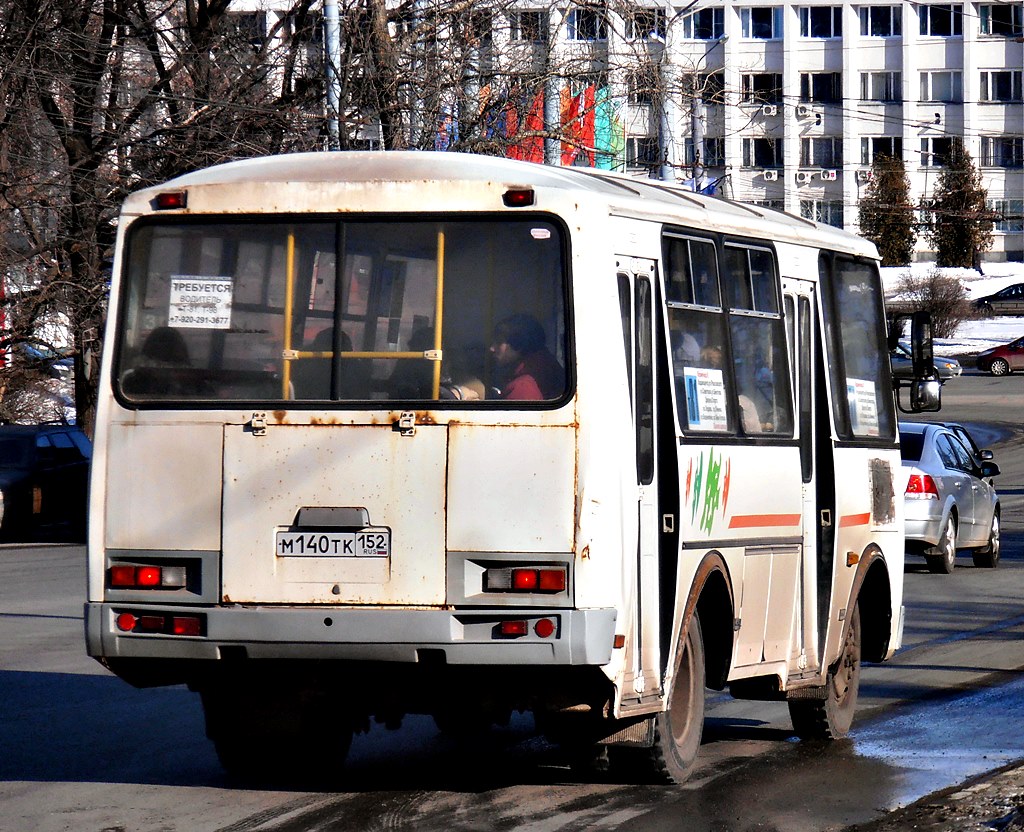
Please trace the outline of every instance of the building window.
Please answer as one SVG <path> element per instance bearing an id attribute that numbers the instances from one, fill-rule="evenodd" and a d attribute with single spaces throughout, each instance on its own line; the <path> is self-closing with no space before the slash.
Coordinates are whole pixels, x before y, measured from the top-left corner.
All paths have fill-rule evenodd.
<path id="1" fill-rule="evenodd" d="M 760 104 L 768 103 L 773 104 L 782 103 L 782 75 L 777 73 L 742 74 L 741 79 L 742 101 Z"/>
<path id="2" fill-rule="evenodd" d="M 981 136 L 981 165 L 990 167 L 1013 168 L 1019 168 L 1024 167 L 1024 138 L 1011 136 L 999 136 L 995 137 Z"/>
<path id="3" fill-rule="evenodd" d="M 1022 72 L 1018 70 L 981 71 L 980 100 L 990 102 L 1020 102 L 1022 98 Z"/>
<path id="4" fill-rule="evenodd" d="M 714 40 L 722 38 L 724 34 L 724 9 L 720 7 L 701 9 L 683 17 L 682 21 L 683 29 L 683 37 L 687 39 L 706 40 Z"/>
<path id="5" fill-rule="evenodd" d="M 578 8 L 570 11 L 567 20 L 567 36 L 570 41 L 601 41 L 607 39 L 607 22 L 603 9 L 589 8 Z"/>
<path id="6" fill-rule="evenodd" d="M 716 105 L 725 103 L 725 76 L 724 71 L 710 73 L 700 73 L 688 76 L 685 83 L 688 96 L 701 99 L 706 104 L 712 104 Z"/>
<path id="7" fill-rule="evenodd" d="M 493 28 L 492 13 L 484 11 L 471 11 L 465 20 L 465 26 L 464 33 L 466 42 L 476 46 L 486 46 L 492 44 L 492 32 Z"/>
<path id="8" fill-rule="evenodd" d="M 993 199 L 987 201 L 987 207 L 1000 217 L 995 221 L 995 230 L 1005 233 L 1024 232 L 1024 200 L 1018 199 Z"/>
<path id="9" fill-rule="evenodd" d="M 843 228 L 843 202 L 827 200 L 800 200 L 800 213 L 801 217 L 836 227 Z"/>
<path id="10" fill-rule="evenodd" d="M 860 75 L 861 83 L 861 100 L 865 101 L 888 102 L 902 102 L 902 72 L 867 72 Z"/>
<path id="11" fill-rule="evenodd" d="M 756 7 L 740 9 L 741 21 L 741 31 L 742 37 L 750 39 L 772 39 L 781 38 L 783 33 L 783 7 Z"/>
<path id="12" fill-rule="evenodd" d="M 650 105 L 654 102 L 658 89 L 658 80 L 657 69 L 652 65 L 647 65 L 628 73 L 627 80 L 628 100 L 630 104 L 641 106 Z"/>
<path id="13" fill-rule="evenodd" d="M 1024 33 L 1024 8 L 1019 3 L 1003 3 L 999 4 L 981 4 L 980 9 L 980 30 L 982 34 L 1012 37 L 1019 37 Z"/>
<path id="14" fill-rule="evenodd" d="M 840 37 L 842 33 L 842 7 L 815 6 L 813 7 L 800 7 L 799 12 L 801 37 L 810 38 L 827 38 Z"/>
<path id="15" fill-rule="evenodd" d="M 785 200 L 769 199 L 765 200 L 751 200 L 750 204 L 773 210 L 781 211 L 785 210 Z"/>
<path id="16" fill-rule="evenodd" d="M 783 145 L 781 139 L 749 137 L 742 140 L 743 167 L 768 168 L 782 167 L 783 163 Z"/>
<path id="17" fill-rule="evenodd" d="M 871 165 L 878 156 L 886 156 L 894 158 L 902 158 L 903 149 L 901 137 L 893 137 L 882 136 L 878 137 L 861 137 L 861 165 Z"/>
<path id="18" fill-rule="evenodd" d="M 942 37 L 963 36 L 963 9 L 962 4 L 933 4 L 919 6 L 920 35 Z"/>
<path id="19" fill-rule="evenodd" d="M 265 12 L 228 12 L 226 16 L 226 30 L 229 38 L 246 41 L 255 49 L 261 48 L 267 36 L 267 16 Z"/>
<path id="20" fill-rule="evenodd" d="M 921 73 L 920 96 L 920 101 L 930 101 L 950 103 L 958 103 L 963 101 L 962 75 L 961 71 L 927 71 Z"/>
<path id="21" fill-rule="evenodd" d="M 511 40 L 516 41 L 521 41 L 537 43 L 544 43 L 548 41 L 549 27 L 549 20 L 548 13 L 544 11 L 520 11 L 511 13 L 510 21 L 511 25 Z"/>
<path id="22" fill-rule="evenodd" d="M 627 137 L 626 142 L 626 162 L 627 168 L 638 169 L 649 169 L 658 165 L 659 161 L 658 143 L 656 137 Z"/>
<path id="23" fill-rule="evenodd" d="M 720 137 L 705 138 L 703 142 L 703 152 L 699 162 L 706 167 L 725 167 L 725 139 Z M 698 161 L 694 159 L 692 137 L 688 137 L 684 140 L 686 164 L 693 165 Z"/>
<path id="24" fill-rule="evenodd" d="M 665 39 L 666 35 L 666 19 L 665 10 L 660 8 L 639 8 L 627 13 L 625 17 L 625 34 L 627 39 L 634 40 L 643 40 L 655 38 Z"/>
<path id="25" fill-rule="evenodd" d="M 805 166 L 810 166 L 826 168 L 837 168 L 843 165 L 843 141 L 841 137 L 803 137 L 801 141 L 801 152 L 800 165 Z"/>
<path id="26" fill-rule="evenodd" d="M 940 167 L 945 165 L 952 147 L 952 138 L 948 137 L 935 137 L 933 138 L 921 138 L 921 165 L 924 167 Z"/>
<path id="27" fill-rule="evenodd" d="M 800 100 L 804 102 L 837 103 L 842 102 L 842 73 L 823 72 L 825 73 L 800 73 Z"/>
<path id="28" fill-rule="evenodd" d="M 898 6 L 866 6 L 860 8 L 860 32 L 862 36 L 891 37 L 902 35 L 902 8 Z"/>

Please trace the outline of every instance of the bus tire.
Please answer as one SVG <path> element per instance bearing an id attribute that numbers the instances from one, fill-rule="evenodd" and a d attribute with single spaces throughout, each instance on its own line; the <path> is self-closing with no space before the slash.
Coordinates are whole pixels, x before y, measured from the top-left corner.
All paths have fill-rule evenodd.
<path id="1" fill-rule="evenodd" d="M 701 741 L 705 712 L 705 657 L 703 640 L 698 616 L 695 612 L 690 621 L 685 642 L 676 672 L 667 709 L 655 716 L 654 741 L 650 753 L 650 760 L 655 778 L 662 783 L 681 784 L 687 780 L 695 767 Z"/>
<path id="2" fill-rule="evenodd" d="M 824 699 L 803 699 L 789 700 L 788 705 L 795 733 L 801 740 L 832 740 L 846 736 L 851 726 L 858 698 L 861 648 L 861 636 L 859 604 L 854 604 L 841 655 L 829 669 L 826 678 Z"/>
<path id="3" fill-rule="evenodd" d="M 204 690 L 202 696 L 208 738 L 212 741 L 219 761 L 230 779 L 246 784 L 273 786 L 327 787 L 339 782 L 342 765 L 351 745 L 352 731 L 347 722 L 339 726 L 337 717 L 330 714 L 322 702 L 303 702 L 300 697 L 280 696 L 280 690 L 270 694 L 264 689 L 260 697 L 241 695 L 233 688 Z M 324 735 L 324 726 L 335 727 L 328 737 Z"/>

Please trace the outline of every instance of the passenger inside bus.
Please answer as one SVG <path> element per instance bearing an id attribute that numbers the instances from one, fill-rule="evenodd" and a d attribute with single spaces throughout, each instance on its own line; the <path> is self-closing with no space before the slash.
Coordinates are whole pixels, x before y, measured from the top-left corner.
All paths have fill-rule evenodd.
<path id="1" fill-rule="evenodd" d="M 504 319 L 497 324 L 490 351 L 499 370 L 508 374 L 508 379 L 500 389 L 500 398 L 512 400 L 540 400 L 557 398 L 564 391 L 565 375 L 564 369 L 546 347 L 544 330 L 538 321 L 530 315 L 521 313 Z"/>
<path id="2" fill-rule="evenodd" d="M 134 367 L 126 372 L 122 379 L 122 387 L 127 394 L 165 395 L 189 395 L 197 392 L 181 372 L 192 367 L 188 348 L 179 330 L 168 326 L 161 326 L 154 329 L 146 336 Z"/>

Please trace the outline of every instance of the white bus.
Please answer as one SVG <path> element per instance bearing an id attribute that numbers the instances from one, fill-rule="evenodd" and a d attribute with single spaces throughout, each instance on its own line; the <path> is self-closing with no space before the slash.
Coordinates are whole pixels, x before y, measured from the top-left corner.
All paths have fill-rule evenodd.
<path id="1" fill-rule="evenodd" d="M 240 161 L 193 173 L 129 197 L 121 214 L 95 433 L 86 614 L 88 652 L 137 686 L 186 683 L 201 695 L 209 734 L 227 771 L 244 776 L 325 775 L 343 760 L 353 734 L 377 719 L 393 727 L 406 713 L 432 714 L 443 730 L 468 731 L 531 709 L 540 729 L 579 750 L 615 746 L 663 780 L 682 782 L 696 764 L 708 687 L 742 698 L 786 700 L 800 737 L 840 737 L 852 723 L 861 660 L 884 661 L 901 643 L 904 536 L 894 400 L 875 247 L 850 234 L 779 213 L 595 170 L 555 168 L 470 155 L 396 152 L 304 154 Z"/>

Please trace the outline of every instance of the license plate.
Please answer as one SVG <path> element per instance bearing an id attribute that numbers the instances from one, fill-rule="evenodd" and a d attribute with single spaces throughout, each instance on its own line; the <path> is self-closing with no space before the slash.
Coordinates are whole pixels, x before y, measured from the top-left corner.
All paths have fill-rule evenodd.
<path id="1" fill-rule="evenodd" d="M 390 558 L 390 528 L 369 528 L 356 531 L 277 531 L 276 536 L 276 553 L 278 557 L 343 557 L 366 558 Z"/>

